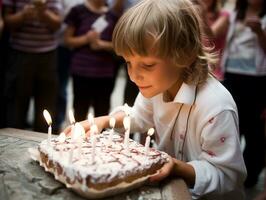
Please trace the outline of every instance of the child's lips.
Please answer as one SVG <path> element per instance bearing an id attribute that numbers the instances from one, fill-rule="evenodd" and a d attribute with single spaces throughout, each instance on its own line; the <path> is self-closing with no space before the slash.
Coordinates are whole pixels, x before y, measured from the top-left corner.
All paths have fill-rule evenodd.
<path id="1" fill-rule="evenodd" d="M 141 90 L 150 88 L 152 86 L 138 86 L 139 90 L 140 88 Z"/>

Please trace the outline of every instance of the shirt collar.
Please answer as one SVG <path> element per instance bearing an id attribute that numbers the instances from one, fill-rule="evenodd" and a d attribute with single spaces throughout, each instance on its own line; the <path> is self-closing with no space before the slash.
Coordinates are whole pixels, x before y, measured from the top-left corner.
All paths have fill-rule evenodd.
<path id="1" fill-rule="evenodd" d="M 194 103 L 195 96 L 196 94 L 195 89 L 196 91 L 196 85 L 189 85 L 185 83 L 182 83 L 182 84 L 173 101 L 171 102 L 176 103 L 182 103 L 186 104 L 191 105 Z"/>

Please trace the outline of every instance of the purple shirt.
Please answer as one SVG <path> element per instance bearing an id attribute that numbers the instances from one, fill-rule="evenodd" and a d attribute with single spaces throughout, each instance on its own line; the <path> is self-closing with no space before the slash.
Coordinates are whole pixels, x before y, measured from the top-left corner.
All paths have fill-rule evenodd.
<path id="1" fill-rule="evenodd" d="M 37 20 L 31 20 L 25 21 L 23 25 L 18 29 L 16 31 L 12 32 L 10 42 L 12 48 L 18 50 L 25 52 L 32 53 L 42 53 L 50 51 L 56 49 L 58 45 L 58 35 L 50 30 L 45 24 L 41 22 Z M 25 5 L 30 4 L 32 0 L 4 0 L 3 3 L 7 6 L 15 9 L 15 13 L 23 9 Z M 62 10 L 62 6 L 59 0 L 47 0 L 47 8 L 55 12 L 56 13 L 60 14 Z"/>
<path id="2" fill-rule="evenodd" d="M 96 78 L 113 77 L 116 64 L 111 52 L 103 50 L 97 51 L 91 49 L 89 45 L 84 45 L 84 46 L 74 49 L 72 53 L 71 64 L 71 73 L 75 75 L 86 77 Z M 75 28 L 74 36 L 80 36 L 86 34 L 90 30 L 92 25 L 98 17 L 102 15 L 92 12 L 83 4 L 75 6 L 71 9 L 70 13 L 66 16 L 65 23 Z M 118 19 L 118 18 L 110 9 L 105 15 L 105 19 L 107 20 L 108 24 L 107 28 L 102 32 L 100 36 L 102 40 L 111 41 L 112 37 L 112 33 L 115 25 Z"/>

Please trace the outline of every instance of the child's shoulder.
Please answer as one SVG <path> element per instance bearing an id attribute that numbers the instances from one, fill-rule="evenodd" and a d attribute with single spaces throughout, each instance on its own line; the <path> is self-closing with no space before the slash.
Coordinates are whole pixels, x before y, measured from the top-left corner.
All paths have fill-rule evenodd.
<path id="1" fill-rule="evenodd" d="M 231 94 L 230 93 L 218 80 L 213 77 L 210 76 L 207 80 L 203 85 L 199 86 L 198 91 L 196 104 L 197 108 L 199 111 L 203 111 L 209 113 L 219 113 L 228 110 L 236 111 L 236 105 Z"/>

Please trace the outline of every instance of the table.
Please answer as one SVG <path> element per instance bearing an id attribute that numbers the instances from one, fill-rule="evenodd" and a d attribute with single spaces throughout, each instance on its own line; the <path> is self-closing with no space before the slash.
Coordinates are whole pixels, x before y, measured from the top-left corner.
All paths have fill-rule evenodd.
<path id="1" fill-rule="evenodd" d="M 44 171 L 44 169 L 36 162 L 30 159 L 28 151 L 28 147 L 35 147 L 43 140 L 47 138 L 47 134 L 10 128 L 0 129 L 0 199 L 3 200 L 37 200 L 49 199 L 52 200 L 80 200 L 84 199 L 67 188 L 62 184 L 54 179 L 52 175 Z M 143 200 L 147 199 L 160 200 L 184 200 L 191 199 L 191 196 L 185 183 L 182 179 L 169 179 L 159 184 L 152 186 L 146 186 L 112 197 L 106 199 L 111 200 Z"/>

